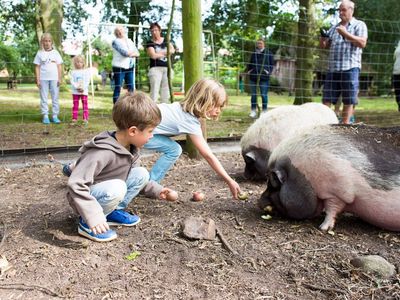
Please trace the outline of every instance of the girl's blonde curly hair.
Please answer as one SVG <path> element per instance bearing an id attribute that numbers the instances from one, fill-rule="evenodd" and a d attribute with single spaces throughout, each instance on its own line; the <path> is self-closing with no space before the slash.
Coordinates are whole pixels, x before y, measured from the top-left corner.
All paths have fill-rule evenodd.
<path id="1" fill-rule="evenodd" d="M 211 119 L 207 116 L 207 112 L 216 107 L 223 107 L 227 105 L 228 99 L 226 92 L 223 86 L 218 82 L 212 79 L 200 79 L 192 85 L 187 94 L 187 95 L 181 104 L 183 110 L 199 118 Z"/>

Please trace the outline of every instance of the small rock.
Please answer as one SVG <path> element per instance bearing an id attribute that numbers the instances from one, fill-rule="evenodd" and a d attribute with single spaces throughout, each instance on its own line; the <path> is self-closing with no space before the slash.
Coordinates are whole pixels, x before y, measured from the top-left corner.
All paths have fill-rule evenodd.
<path id="1" fill-rule="evenodd" d="M 371 273 L 376 275 L 382 278 L 388 278 L 395 275 L 395 266 L 382 257 L 377 255 L 369 255 L 365 256 L 360 256 L 353 259 L 350 262 L 354 267 L 359 268 L 363 271 L 367 273 Z"/>
<path id="2" fill-rule="evenodd" d="M 6 258 L 2 254 L 0 257 L 0 274 L 3 275 L 6 271 L 10 270 L 12 266 L 11 266 Z"/>
<path id="3" fill-rule="evenodd" d="M 215 222 L 209 218 L 206 220 L 201 217 L 194 217 L 192 216 L 187 218 L 183 221 L 182 226 L 183 235 L 191 239 L 197 239 L 214 240 L 216 235 L 216 229 Z"/>

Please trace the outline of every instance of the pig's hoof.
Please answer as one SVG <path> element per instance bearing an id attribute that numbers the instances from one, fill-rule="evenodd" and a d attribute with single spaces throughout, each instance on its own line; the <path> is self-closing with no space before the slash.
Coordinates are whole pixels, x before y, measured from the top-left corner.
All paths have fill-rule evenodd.
<path id="1" fill-rule="evenodd" d="M 318 227 L 323 231 L 325 231 L 332 230 L 334 226 L 334 223 L 333 222 L 325 221 Z"/>

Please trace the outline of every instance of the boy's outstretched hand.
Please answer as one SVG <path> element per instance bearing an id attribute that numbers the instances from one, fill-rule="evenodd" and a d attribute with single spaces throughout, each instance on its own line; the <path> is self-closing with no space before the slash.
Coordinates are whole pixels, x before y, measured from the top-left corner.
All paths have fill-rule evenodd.
<path id="1" fill-rule="evenodd" d="M 164 187 L 161 192 L 159 196 L 159 199 L 163 200 L 172 201 L 176 201 L 178 197 L 178 193 L 175 191 L 171 189 L 167 188 Z"/>
<path id="2" fill-rule="evenodd" d="M 95 235 L 107 232 L 110 228 L 107 222 L 103 222 L 105 223 L 101 223 L 95 226 L 90 228 L 90 229 Z"/>

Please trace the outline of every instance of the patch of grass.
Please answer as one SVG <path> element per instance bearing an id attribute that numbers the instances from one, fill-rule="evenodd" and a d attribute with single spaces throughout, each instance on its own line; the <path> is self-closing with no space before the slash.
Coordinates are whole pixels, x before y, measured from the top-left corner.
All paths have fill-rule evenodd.
<path id="1" fill-rule="evenodd" d="M 39 91 L 34 84 L 18 85 L 17 90 L 8 90 L 0 85 L 0 150 L 66 146 L 76 146 L 100 132 L 106 130 L 114 130 L 114 125 L 111 118 L 112 102 L 112 92 L 109 86 L 102 90 L 96 91 L 94 99 L 89 94 L 90 121 L 87 126 L 80 122 L 76 124 L 71 124 L 72 97 L 69 91 L 60 91 L 60 114 L 61 124 L 42 125 L 39 104 Z M 253 121 L 248 116 L 250 109 L 250 96 L 244 93 L 238 95 L 229 95 L 229 105 L 224 109 L 219 121 L 207 121 L 207 131 L 208 137 L 229 137 L 242 135 Z M 393 97 L 391 98 L 361 98 L 356 110 L 356 121 L 379 126 L 400 125 L 400 115 Z M 269 108 L 285 105 L 293 104 L 294 97 L 286 94 L 276 94 L 272 92 L 269 95 Z M 318 96 L 312 100 L 319 103 L 322 97 Z M 176 97 L 177 102 L 183 97 Z M 80 106 L 80 114 L 82 113 Z"/>

